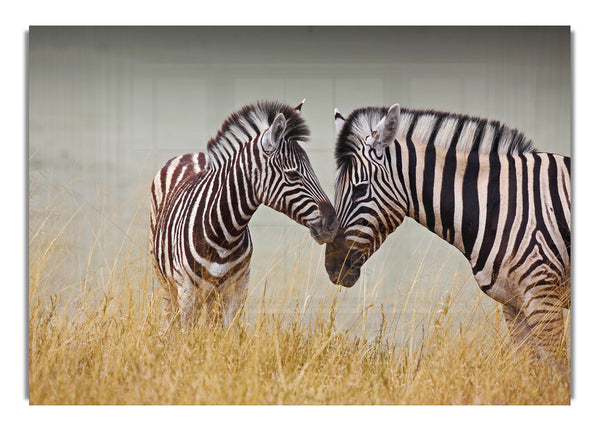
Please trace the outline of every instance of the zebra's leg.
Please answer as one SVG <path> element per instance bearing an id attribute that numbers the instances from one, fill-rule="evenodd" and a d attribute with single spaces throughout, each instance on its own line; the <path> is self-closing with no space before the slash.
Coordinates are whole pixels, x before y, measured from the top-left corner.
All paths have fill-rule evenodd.
<path id="1" fill-rule="evenodd" d="M 566 364 L 566 355 L 562 348 L 564 325 L 563 309 L 564 299 L 554 286 L 536 285 L 527 292 L 523 310 L 527 324 L 532 329 L 528 340 L 538 357 L 555 367 L 567 381 L 570 381 L 570 371 Z"/>
<path id="2" fill-rule="evenodd" d="M 531 347 L 536 357 L 557 369 L 566 381 L 570 383 L 570 374 L 568 368 L 563 362 L 556 359 L 557 350 L 561 343 L 564 324 L 563 323 L 562 308 L 558 305 L 549 307 L 550 301 L 543 301 L 546 308 L 542 308 L 535 300 L 530 300 L 524 307 L 520 308 L 507 304 L 503 304 L 503 314 L 508 326 L 509 332 L 517 349 L 521 349 L 525 346 Z"/>
<path id="3" fill-rule="evenodd" d="M 197 315 L 196 319 L 199 323 L 207 325 L 210 327 L 221 324 L 223 317 L 223 307 L 227 299 L 223 294 L 223 290 L 220 286 L 216 286 L 205 281 L 197 290 Z"/>
<path id="4" fill-rule="evenodd" d="M 163 297 L 165 312 L 167 328 L 172 328 L 180 324 L 179 308 L 178 299 L 178 289 L 174 284 L 169 282 L 165 282 L 165 287 L 166 293 L 164 297 Z"/>
<path id="5" fill-rule="evenodd" d="M 201 300 L 198 288 L 189 280 L 185 279 L 182 283 L 178 285 L 178 295 L 179 317 L 184 332 L 190 329 L 197 324 L 201 305 Z"/>
<path id="6" fill-rule="evenodd" d="M 503 304 L 503 314 L 507 324 L 509 333 L 514 344 L 517 349 L 521 349 L 525 343 L 531 331 L 531 329 L 527 323 L 523 314 L 520 310 L 513 306 L 508 304 Z"/>
<path id="7" fill-rule="evenodd" d="M 223 326 L 228 327 L 239 313 L 247 297 L 247 287 L 249 279 L 250 268 L 248 266 L 243 272 L 241 276 L 234 282 L 230 289 L 225 305 L 225 309 L 223 317 Z"/>

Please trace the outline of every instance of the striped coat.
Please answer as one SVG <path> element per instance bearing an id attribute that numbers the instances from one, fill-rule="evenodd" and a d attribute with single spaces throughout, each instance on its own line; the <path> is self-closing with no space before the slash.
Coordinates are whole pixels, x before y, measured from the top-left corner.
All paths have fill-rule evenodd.
<path id="1" fill-rule="evenodd" d="M 516 343 L 528 342 L 540 357 L 554 364 L 566 375 L 565 367 L 554 360 L 554 351 L 560 343 L 563 330 L 562 308 L 570 306 L 570 158 L 558 155 L 536 152 L 520 133 L 486 120 L 437 112 L 402 110 L 396 104 L 389 109 L 374 108 L 356 111 L 346 120 L 337 112 L 336 119 L 341 126 L 336 149 L 338 169 L 335 204 L 341 230 L 327 247 L 326 268 L 333 283 L 352 286 L 360 275 L 360 268 L 407 216 L 412 218 L 460 250 L 469 261 L 476 281 L 485 293 L 502 304 L 505 318 Z"/>
<path id="2" fill-rule="evenodd" d="M 315 240 L 321 243 L 332 238 L 337 228 L 337 219 L 332 206 L 319 184 L 306 154 L 300 144 L 308 138 L 308 129 L 300 113 L 301 105 L 295 108 L 276 102 L 259 102 L 254 105 L 245 106 L 227 119 L 216 137 L 208 143 L 208 153 L 188 154 L 171 159 L 158 172 L 151 186 L 150 249 L 161 281 L 167 290 L 166 307 L 169 320 L 181 320 L 185 328 L 194 325 L 202 311 L 212 321 L 219 321 L 228 326 L 238 313 L 246 295 L 249 276 L 252 245 L 248 223 L 260 204 L 264 204 L 287 215 L 310 230 Z"/>

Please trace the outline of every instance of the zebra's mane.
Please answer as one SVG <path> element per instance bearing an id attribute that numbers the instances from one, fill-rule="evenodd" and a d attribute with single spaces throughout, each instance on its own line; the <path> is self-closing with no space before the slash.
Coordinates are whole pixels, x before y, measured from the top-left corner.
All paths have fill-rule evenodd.
<path id="1" fill-rule="evenodd" d="M 245 106 L 233 113 L 225 120 L 216 136 L 207 143 L 207 150 L 209 157 L 209 162 L 212 167 L 219 167 L 241 148 L 243 144 L 250 141 L 270 127 L 275 118 L 279 113 L 283 113 L 287 122 L 286 129 L 283 136 L 284 141 L 306 142 L 310 132 L 299 111 L 292 107 L 278 101 L 258 101 L 257 103 Z"/>
<path id="2" fill-rule="evenodd" d="M 532 142 L 516 129 L 512 129 L 501 123 L 483 118 L 447 112 L 430 110 L 414 110 L 402 108 L 400 112 L 400 125 L 396 138 L 406 138 L 409 133 L 413 142 L 428 143 L 433 136 L 435 147 L 446 148 L 456 144 L 456 150 L 465 152 L 476 151 L 483 153 L 497 152 L 501 154 L 535 152 Z M 388 107 L 367 107 L 357 109 L 348 116 L 340 132 L 336 143 L 335 156 L 338 169 L 345 165 L 348 160 L 348 156 L 359 148 L 364 138 L 372 133 L 377 124 L 383 119 L 388 111 Z"/>

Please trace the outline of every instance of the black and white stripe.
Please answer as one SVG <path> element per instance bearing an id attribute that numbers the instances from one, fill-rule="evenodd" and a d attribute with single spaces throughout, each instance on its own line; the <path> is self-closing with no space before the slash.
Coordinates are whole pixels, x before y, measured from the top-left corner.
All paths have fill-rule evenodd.
<path id="1" fill-rule="evenodd" d="M 335 205 L 341 227 L 335 239 L 327 245 L 326 268 L 333 282 L 351 287 L 358 279 L 361 266 L 402 222 L 405 216 L 409 216 L 460 250 L 470 262 L 476 280 L 485 293 L 502 304 L 506 320 L 517 343 L 527 340 L 539 356 L 555 364 L 551 352 L 560 342 L 563 329 L 562 307 L 570 307 L 570 158 L 553 154 L 536 152 L 531 144 L 519 132 L 483 119 L 429 111 L 402 110 L 395 105 L 390 108 L 367 108 L 354 111 L 346 120 L 336 111 L 335 115 L 339 130 L 336 152 L 338 171 L 335 194 Z M 557 365 L 566 374 L 564 366 Z"/>
<path id="2" fill-rule="evenodd" d="M 167 288 L 166 306 L 169 319 L 181 319 L 185 327 L 194 324 L 202 307 L 206 306 L 208 311 L 216 311 L 215 317 L 227 326 L 237 313 L 245 297 L 249 275 L 252 246 L 248 224 L 259 205 L 264 204 L 287 215 L 297 222 L 308 227 L 316 240 L 321 243 L 332 238 L 337 228 L 337 219 L 332 206 L 317 180 L 308 158 L 300 143 L 306 141 L 309 131 L 300 114 L 301 104 L 295 108 L 276 102 L 259 102 L 245 107 L 231 115 L 224 123 L 217 136 L 208 143 L 208 154 L 188 154 L 171 159 L 156 175 L 151 187 L 151 251 L 160 279 Z"/>

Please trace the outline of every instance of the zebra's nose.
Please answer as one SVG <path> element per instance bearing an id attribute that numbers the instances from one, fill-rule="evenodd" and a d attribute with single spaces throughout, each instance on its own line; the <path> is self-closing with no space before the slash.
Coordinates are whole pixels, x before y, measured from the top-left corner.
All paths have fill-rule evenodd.
<path id="1" fill-rule="evenodd" d="M 346 239 L 343 233 L 343 229 L 338 229 L 338 232 L 333 240 L 326 245 L 325 260 L 325 268 L 331 281 L 335 284 L 347 287 L 352 287 L 356 282 L 360 276 L 361 270 L 359 265 L 351 265 L 352 260 L 350 249 L 347 246 Z"/>
<path id="2" fill-rule="evenodd" d="M 331 204 L 327 201 L 319 203 L 320 218 L 316 224 L 312 226 L 311 232 L 316 241 L 320 244 L 332 241 L 334 238 L 338 228 L 339 224 L 335 211 Z"/>

